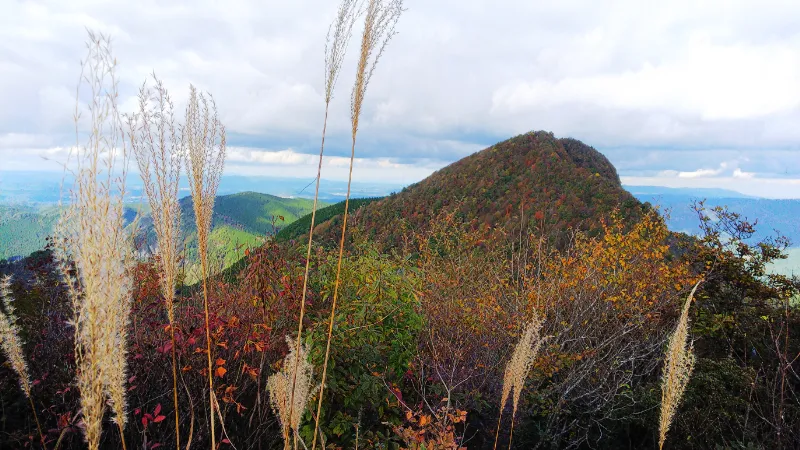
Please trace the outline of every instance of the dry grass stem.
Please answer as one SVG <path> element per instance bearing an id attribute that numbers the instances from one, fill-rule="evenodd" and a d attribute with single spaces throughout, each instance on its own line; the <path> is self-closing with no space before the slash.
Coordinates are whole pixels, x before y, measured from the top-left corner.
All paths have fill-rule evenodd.
<path id="1" fill-rule="evenodd" d="M 226 148 L 225 128 L 218 119 L 215 104 L 211 95 L 207 98 L 202 94 L 198 94 L 194 86 L 190 86 L 190 98 L 186 113 L 186 118 L 182 136 L 183 153 L 187 159 L 187 165 L 198 239 L 198 254 L 201 264 L 207 349 L 207 365 L 210 401 L 210 424 L 212 448 L 216 448 L 213 377 L 210 330 L 209 326 L 208 287 L 209 266 L 208 261 L 208 240 L 211 228 L 215 198 L 223 170 Z"/>
<path id="2" fill-rule="evenodd" d="M 316 179 L 315 193 L 312 208 L 311 222 L 309 232 L 301 302 L 301 306 L 296 343 L 296 347 L 300 347 L 303 329 L 303 325 L 312 247 L 321 176 L 329 107 L 340 70 L 352 32 L 352 28 L 358 15 L 357 10 L 358 3 L 354 0 L 343 0 L 339 7 L 336 19 L 329 29 L 326 41 L 325 58 L 325 111 Z M 291 386 L 289 419 L 294 415 L 293 402 L 296 380 L 293 376 Z"/>
<path id="3" fill-rule="evenodd" d="M 270 395 L 270 402 L 274 412 L 281 424 L 283 434 L 286 438 L 284 445 L 288 447 L 290 432 L 294 431 L 294 436 L 299 436 L 299 427 L 301 418 L 305 411 L 307 402 L 317 389 L 313 385 L 313 367 L 308 360 L 308 350 L 304 345 L 296 346 L 291 337 L 287 335 L 286 339 L 289 347 L 289 352 L 284 360 L 282 370 L 270 376 L 266 384 Z M 292 397 L 290 390 L 294 379 L 295 391 Z M 296 411 L 292 416 L 290 411 Z"/>
<path id="4" fill-rule="evenodd" d="M 665 358 L 665 367 L 662 382 L 662 396 L 659 429 L 659 448 L 663 448 L 667 433 L 683 396 L 694 368 L 695 358 L 692 344 L 688 341 L 689 321 L 689 310 L 695 293 L 700 283 L 699 281 L 693 288 L 684 305 L 676 328 L 669 341 Z"/>
<path id="5" fill-rule="evenodd" d="M 515 416 L 523 388 L 529 372 L 542 344 L 543 340 L 540 334 L 542 323 L 538 317 L 534 317 L 526 326 L 505 369 L 496 437 L 494 448 L 496 448 L 502 414 L 509 397 L 512 396 L 512 415 L 511 436 L 509 440 L 509 448 L 510 448 Z"/>
<path id="6" fill-rule="evenodd" d="M 125 225 L 123 201 L 128 160 L 117 102 L 116 60 L 112 56 L 110 38 L 89 31 L 88 58 L 83 63 L 77 96 L 80 103 L 81 85 L 87 86 L 90 93 L 88 105 L 90 131 L 86 143 L 81 146 L 79 129 L 81 117 L 77 102 L 75 116 L 77 144 L 72 150 L 66 168 L 75 178 L 70 204 L 65 208 L 57 227 L 56 252 L 74 309 L 75 349 L 77 368 L 77 385 L 80 391 L 85 436 L 91 450 L 98 449 L 106 400 L 110 401 L 115 420 L 122 432 L 126 425 L 127 333 L 131 304 L 131 288 L 130 265 L 133 260 L 131 240 Z"/>
<path id="7" fill-rule="evenodd" d="M 155 87 L 152 91 L 144 85 L 139 90 L 139 112 L 128 118 L 128 130 L 131 147 L 135 156 L 151 210 L 151 215 L 156 236 L 156 254 L 161 274 L 160 285 L 169 321 L 172 347 L 173 397 L 175 417 L 176 448 L 180 449 L 180 438 L 175 331 L 174 304 L 176 284 L 178 269 L 181 214 L 178 195 L 182 161 L 181 147 L 175 124 L 173 103 L 163 83 L 153 74 Z"/>
<path id="8" fill-rule="evenodd" d="M 355 80 L 351 96 L 351 154 L 349 168 L 348 182 L 339 250 L 335 282 L 328 327 L 327 339 L 320 390 L 317 409 L 312 450 L 315 450 L 327 371 L 334 320 L 339 288 L 341 279 L 341 267 L 344 249 L 344 242 L 346 234 L 353 165 L 359 120 L 368 85 L 377 64 L 391 38 L 396 34 L 395 27 L 403 11 L 403 0 L 368 0 L 365 12 L 364 28 L 362 34 L 361 45 Z"/>

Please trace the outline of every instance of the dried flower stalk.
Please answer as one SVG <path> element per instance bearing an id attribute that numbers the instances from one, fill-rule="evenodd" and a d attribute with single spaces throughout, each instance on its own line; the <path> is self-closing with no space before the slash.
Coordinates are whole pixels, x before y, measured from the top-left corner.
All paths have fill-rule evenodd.
<path id="1" fill-rule="evenodd" d="M 317 389 L 313 385 L 313 367 L 308 360 L 308 350 L 305 345 L 296 346 L 291 337 L 287 335 L 286 339 L 289 347 L 289 352 L 284 360 L 282 370 L 270 376 L 267 382 L 267 388 L 270 394 L 270 400 L 274 413 L 279 419 L 285 439 L 285 447 L 289 442 L 288 435 L 293 431 L 296 439 L 299 434 L 300 420 L 306 408 L 308 401 Z M 294 382 L 294 393 L 290 392 Z"/>
<path id="2" fill-rule="evenodd" d="M 169 324 L 172 352 L 173 398 L 175 417 L 176 448 L 180 450 L 180 437 L 177 377 L 177 362 L 175 334 L 174 301 L 178 268 L 181 214 L 178 195 L 182 161 L 181 147 L 175 124 L 173 103 L 163 83 L 153 74 L 155 85 L 154 90 L 148 89 L 144 83 L 139 92 L 139 112 L 128 118 L 128 134 L 151 210 L 151 215 L 156 236 L 156 249 L 158 265 L 161 273 L 160 286 L 165 303 Z"/>
<path id="3" fill-rule="evenodd" d="M 16 311 L 12 302 L 11 281 L 11 277 L 7 275 L 0 279 L 0 294 L 5 310 L 0 307 L 0 346 L 5 354 L 13 369 L 18 375 L 20 387 L 25 395 L 29 400 L 31 408 L 37 427 L 41 442 L 44 446 L 44 438 L 33 401 L 31 392 L 32 384 L 23 351 L 23 342 L 20 336 L 20 331 L 17 323 Z"/>
<path id="4" fill-rule="evenodd" d="M 695 360 L 693 344 L 688 341 L 689 321 L 689 310 L 695 293 L 700 283 L 699 281 L 693 288 L 684 305 L 676 328 L 669 341 L 665 358 L 665 368 L 662 380 L 662 397 L 659 428 L 659 449 L 663 448 L 666 436 L 685 391 L 694 368 Z"/>
<path id="5" fill-rule="evenodd" d="M 91 450 L 99 448 L 104 410 L 108 399 L 121 435 L 123 449 L 125 445 L 123 432 L 126 424 L 127 334 L 131 305 L 131 277 L 132 249 L 130 233 L 126 230 L 123 203 L 128 160 L 117 102 L 116 60 L 112 55 L 110 38 L 89 31 L 88 56 L 83 63 L 77 98 L 81 96 L 81 84 L 85 84 L 91 92 L 88 102 L 90 132 L 86 143 L 81 146 L 79 129 L 80 115 L 77 102 L 75 116 L 77 145 L 71 151 L 66 167 L 74 176 L 75 182 L 71 192 L 71 202 L 63 211 L 56 230 L 56 255 L 73 304 L 75 333 L 75 353 L 78 370 L 77 384 L 80 391 L 85 437 Z"/>
<path id="6" fill-rule="evenodd" d="M 326 348 L 323 366 L 322 378 L 317 408 L 316 419 L 312 444 L 312 450 L 316 449 L 316 445 L 330 350 L 335 313 L 341 279 L 341 269 L 347 225 L 348 214 L 356 140 L 363 103 L 369 83 L 379 60 L 392 37 L 396 34 L 395 27 L 403 11 L 403 0 L 368 0 L 365 12 L 365 19 L 360 51 L 355 80 L 351 96 L 351 151 L 347 191 L 344 211 L 335 282 L 328 328 Z"/>
<path id="7" fill-rule="evenodd" d="M 186 118 L 182 136 L 183 152 L 187 159 L 187 166 L 198 240 L 198 254 L 200 258 L 205 320 L 207 364 L 209 391 L 211 442 L 211 448 L 216 448 L 215 423 L 215 404 L 213 382 L 213 371 L 209 319 L 208 278 L 209 274 L 208 255 L 208 240 L 211 228 L 215 198 L 223 170 L 226 150 L 226 141 L 225 128 L 218 119 L 215 103 L 210 95 L 206 98 L 202 93 L 198 94 L 194 86 L 190 86 L 190 98 L 186 113 Z"/>
<path id="8" fill-rule="evenodd" d="M 502 414 L 509 397 L 512 396 L 512 416 L 511 435 L 509 439 L 509 449 L 513 435 L 513 431 L 515 416 L 523 388 L 529 372 L 542 344 L 543 340 L 540 334 L 542 323 L 538 317 L 534 317 L 526 326 L 505 369 L 500 406 L 500 411 L 494 448 L 496 448 Z"/>

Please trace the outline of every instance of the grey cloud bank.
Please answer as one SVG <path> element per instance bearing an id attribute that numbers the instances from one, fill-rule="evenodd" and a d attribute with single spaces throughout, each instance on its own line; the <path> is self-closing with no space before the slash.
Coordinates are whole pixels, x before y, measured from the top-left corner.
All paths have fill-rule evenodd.
<path id="1" fill-rule="evenodd" d="M 365 105 L 355 176 L 365 180 L 416 181 L 446 164 L 510 136 L 538 128 L 577 138 L 607 154 L 628 184 L 737 188 L 745 193 L 771 197 L 800 197 L 800 125 L 800 31 L 794 18 L 800 17 L 800 3 L 784 1 L 673 1 L 655 5 L 636 1 L 435 1 L 409 0 L 399 30 L 374 78 Z M 323 54 L 325 34 L 337 4 L 323 0 L 287 2 L 26 2 L 0 1 L 0 170 L 59 170 L 57 163 L 40 159 L 43 154 L 58 160 L 59 150 L 72 144 L 74 97 L 86 26 L 113 35 L 119 67 L 122 110 L 133 111 L 137 87 L 152 70 L 163 79 L 181 109 L 191 83 L 214 94 L 235 149 L 228 166 L 229 173 L 312 177 L 323 111 Z M 355 54 L 350 52 L 333 104 L 327 177 L 344 178 L 337 161 L 348 154 L 349 96 Z"/>

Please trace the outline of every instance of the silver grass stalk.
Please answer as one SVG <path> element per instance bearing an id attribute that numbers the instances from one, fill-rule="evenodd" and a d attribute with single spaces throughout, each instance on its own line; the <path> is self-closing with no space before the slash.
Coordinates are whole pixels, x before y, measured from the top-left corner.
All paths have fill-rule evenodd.
<path id="1" fill-rule="evenodd" d="M 208 380 L 209 388 L 210 422 L 212 448 L 216 448 L 215 419 L 215 399 L 213 383 L 213 371 L 211 349 L 211 337 L 209 325 L 209 302 L 207 280 L 209 275 L 208 254 L 208 240 L 211 228 L 216 193 L 223 170 L 226 150 L 226 139 L 225 128 L 218 119 L 215 103 L 210 95 L 206 98 L 202 93 L 198 94 L 194 86 L 190 86 L 190 98 L 187 106 L 185 123 L 182 132 L 182 151 L 186 160 L 198 239 L 198 250 L 201 266 L 201 274 L 203 289 Z"/>
<path id="2" fill-rule="evenodd" d="M 180 450 L 180 429 L 177 378 L 177 356 L 176 351 L 174 305 L 179 253 L 181 216 L 178 194 L 182 164 L 181 143 L 176 130 L 173 103 L 163 83 L 153 74 L 155 87 L 152 91 L 144 85 L 140 88 L 139 99 L 139 112 L 128 118 L 128 131 L 131 147 L 135 156 L 151 210 L 151 215 L 156 236 L 156 251 L 161 274 L 160 283 L 169 322 L 172 347 L 173 402 L 175 413 L 176 448 Z"/>
<path id="3" fill-rule="evenodd" d="M 0 279 L 0 295 L 4 308 L 0 308 L 0 349 L 2 349 L 11 365 L 13 370 L 17 373 L 21 389 L 29 401 L 42 445 L 44 445 L 44 438 L 41 427 L 31 393 L 32 384 L 23 351 L 23 342 L 20 336 L 20 330 L 17 324 L 16 310 L 12 302 L 11 281 L 11 277 L 7 275 Z"/>
<path id="4" fill-rule="evenodd" d="M 694 295 L 700 283 L 699 281 L 693 288 L 684 305 L 677 326 L 669 341 L 665 357 L 665 367 L 662 382 L 662 396 L 659 429 L 659 449 L 663 448 L 667 433 L 674 418 L 675 414 L 684 394 L 694 368 L 695 360 L 693 344 L 688 341 L 689 321 L 689 311 Z"/>
<path id="5" fill-rule="evenodd" d="M 346 235 L 353 166 L 356 142 L 363 103 L 369 83 L 379 60 L 391 39 L 396 33 L 396 25 L 403 11 L 403 0 L 368 0 L 364 14 L 364 26 L 355 80 L 351 94 L 351 150 L 348 181 L 343 219 L 332 302 L 328 325 L 326 348 L 322 372 L 322 377 L 314 430 L 314 436 L 311 449 L 316 450 L 316 445 L 328 364 L 329 360 L 333 326 L 341 278 L 341 269 L 344 250 L 344 243 Z"/>
<path id="6" fill-rule="evenodd" d="M 542 323 L 538 317 L 534 317 L 526 326 L 505 369 L 500 406 L 500 411 L 494 448 L 496 448 L 503 411 L 510 395 L 512 398 L 512 417 L 511 435 L 513 439 L 513 429 L 515 416 L 524 385 L 534 361 L 541 347 L 543 340 L 540 334 Z M 509 443 L 509 449 L 511 444 L 511 437 Z"/>
<path id="7" fill-rule="evenodd" d="M 336 18 L 329 28 L 325 48 L 325 110 L 322 133 L 322 138 L 318 163 L 315 192 L 310 223 L 303 284 L 296 342 L 296 347 L 300 347 L 303 331 L 303 323 L 308 282 L 315 223 L 319 192 L 329 108 L 333 96 L 334 90 L 352 33 L 352 28 L 359 14 L 360 0 L 342 0 L 338 10 Z M 289 420 L 294 416 L 293 401 L 296 381 L 293 377 L 291 386 Z M 316 441 L 316 432 L 313 447 Z"/>
<path id="8" fill-rule="evenodd" d="M 289 352 L 284 359 L 282 370 L 270 376 L 266 384 L 270 395 L 270 403 L 275 414 L 279 419 L 285 439 L 285 445 L 288 444 L 290 433 L 293 430 L 295 438 L 299 435 L 300 420 L 305 411 L 308 401 L 317 389 L 313 385 L 313 366 L 308 360 L 308 350 L 305 345 L 298 346 L 290 336 L 286 336 Z M 294 396 L 290 391 L 294 382 Z"/>
<path id="9" fill-rule="evenodd" d="M 0 292 L 5 310 L 0 309 L 0 346 L 5 354 L 12 368 L 18 375 L 21 389 L 27 397 L 31 397 L 31 381 L 23 351 L 23 342 L 20 336 L 20 330 L 17 324 L 16 310 L 12 303 L 11 282 L 11 276 L 4 276 L 0 281 Z"/>
<path id="10" fill-rule="evenodd" d="M 118 426 L 124 448 L 124 429 L 126 424 L 127 334 L 131 303 L 131 265 L 133 258 L 130 232 L 126 231 L 123 202 L 128 160 L 117 104 L 116 60 L 112 55 L 110 38 L 89 31 L 88 54 L 84 62 L 76 96 L 80 102 L 82 87 L 89 91 L 88 107 L 90 131 L 86 142 L 81 145 L 79 127 L 81 115 L 76 101 L 75 117 L 77 145 L 71 151 L 65 167 L 74 177 L 74 185 L 70 193 L 70 203 L 63 211 L 56 229 L 56 255 L 73 304 L 77 371 L 77 385 L 80 391 L 85 435 L 90 450 L 99 448 L 106 400 L 110 400 L 115 422 Z"/>

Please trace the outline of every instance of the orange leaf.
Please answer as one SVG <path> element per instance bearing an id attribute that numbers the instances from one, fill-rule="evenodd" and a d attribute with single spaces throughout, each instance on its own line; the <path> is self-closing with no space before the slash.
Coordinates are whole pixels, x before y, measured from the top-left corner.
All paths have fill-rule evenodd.
<path id="1" fill-rule="evenodd" d="M 217 366 L 221 366 L 225 364 L 226 361 L 224 359 L 218 358 L 217 357 L 216 364 Z"/>
<path id="2" fill-rule="evenodd" d="M 218 366 L 215 372 L 218 377 L 220 377 L 224 376 L 227 371 L 224 367 L 220 366 L 219 368 Z"/>

